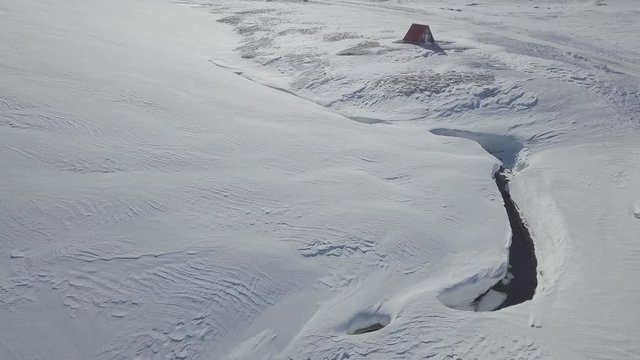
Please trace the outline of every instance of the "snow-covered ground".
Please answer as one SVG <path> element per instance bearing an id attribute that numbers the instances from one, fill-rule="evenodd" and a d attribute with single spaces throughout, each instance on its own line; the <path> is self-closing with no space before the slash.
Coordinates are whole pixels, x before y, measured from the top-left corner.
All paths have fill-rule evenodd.
<path id="1" fill-rule="evenodd" d="M 640 5 L 633 1 L 526 1 L 313 0 L 307 1 L 25 0 L 0 3 L 0 359 L 640 359 L 640 313 L 636 305 L 640 290 L 640 50 Z M 458 311 L 506 275 L 511 231 L 502 199 L 492 177 L 501 164 L 511 169 L 510 191 L 534 239 L 538 265 L 538 286 L 533 300 L 493 312 Z M 438 45 L 421 47 L 397 43 L 412 21 L 430 24 Z M 494 308 L 503 295 L 492 291 L 483 299 L 482 308 Z M 380 330 L 359 334 L 372 326 Z"/>

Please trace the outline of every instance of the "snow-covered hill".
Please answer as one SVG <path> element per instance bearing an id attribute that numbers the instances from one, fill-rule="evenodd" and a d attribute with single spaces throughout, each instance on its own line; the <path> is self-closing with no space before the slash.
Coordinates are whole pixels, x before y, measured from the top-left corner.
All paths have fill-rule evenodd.
<path id="1" fill-rule="evenodd" d="M 25 0 L 0 2 L 0 333 L 0 359 L 632 359 L 640 356 L 640 312 L 637 308 L 640 244 L 640 81 L 638 6 L 635 1 L 509 2 L 326 0 L 304 1 Z M 511 168 L 509 190 L 535 242 L 537 286 L 533 300 L 492 312 L 462 311 L 491 307 L 470 303 L 507 274 L 512 230 L 493 176 L 500 166 Z M 438 45 L 421 47 L 397 43 L 412 22 L 430 23 Z"/>

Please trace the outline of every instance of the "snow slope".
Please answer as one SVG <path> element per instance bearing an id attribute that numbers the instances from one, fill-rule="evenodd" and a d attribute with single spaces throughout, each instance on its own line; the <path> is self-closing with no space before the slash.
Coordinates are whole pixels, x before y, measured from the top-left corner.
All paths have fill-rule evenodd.
<path id="1" fill-rule="evenodd" d="M 445 1 L 334 1 L 299 3 L 214 2 L 211 8 L 221 23 L 230 25 L 242 39 L 234 54 L 220 49 L 214 61 L 224 64 L 236 63 L 246 77 L 287 89 L 361 122 L 380 124 L 421 124 L 436 134 L 468 138 L 481 144 L 514 170 L 510 189 L 535 238 L 540 284 L 530 310 L 512 308 L 500 312 L 526 313 L 546 356 L 553 358 L 601 359 L 640 357 L 637 326 L 640 316 L 633 303 L 640 289 L 634 275 L 639 271 L 637 238 L 640 228 L 634 209 L 640 189 L 639 98 L 638 5 L 635 1 L 506 2 L 497 1 L 474 3 Z M 396 43 L 411 22 L 429 22 L 439 46 L 415 47 Z M 501 358 L 504 354 L 464 350 L 450 350 L 462 358 Z M 517 355 L 528 359 L 536 355 L 523 350 Z"/>
<path id="2" fill-rule="evenodd" d="M 624 359 L 640 357 L 637 300 L 640 177 L 638 119 L 637 7 L 632 0 L 605 5 L 600 2 L 483 3 L 402 1 L 215 1 L 210 3 L 127 0 L 28 0 L 0 3 L 0 162 L 0 359 Z M 535 238 L 539 285 L 534 300 L 495 312 L 476 313 L 448 308 L 473 299 L 506 274 L 510 228 L 501 197 L 491 177 L 500 164 L 485 148 L 513 169 L 510 190 Z M 429 21 L 441 48 L 424 49 L 395 43 L 410 22 Z M 385 326 L 376 332 L 351 335 L 378 323 Z"/>

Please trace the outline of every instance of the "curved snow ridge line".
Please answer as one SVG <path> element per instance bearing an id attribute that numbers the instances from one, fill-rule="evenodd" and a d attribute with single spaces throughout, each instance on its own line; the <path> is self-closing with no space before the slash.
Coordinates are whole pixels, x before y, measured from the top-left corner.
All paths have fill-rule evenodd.
<path id="1" fill-rule="evenodd" d="M 358 335 L 380 330 L 391 323 L 391 316 L 385 313 L 364 311 L 358 313 L 344 325 L 347 334 L 352 335 Z"/>
<path id="2" fill-rule="evenodd" d="M 220 68 L 231 72 L 243 78 L 260 85 L 291 95 L 306 101 L 315 105 L 320 106 L 325 108 L 329 108 L 331 106 L 324 105 L 316 102 L 299 94 L 292 90 L 285 88 L 281 86 L 270 84 L 263 80 L 253 76 L 249 75 L 243 71 L 224 64 L 211 59 L 210 58 L 209 62 L 214 65 Z M 354 117 L 344 117 L 346 118 L 361 123 L 370 124 L 387 123 L 386 121 L 373 119 Z"/>
<path id="3" fill-rule="evenodd" d="M 74 260 L 78 260 L 90 263 L 95 262 L 106 262 L 118 260 L 137 260 L 148 257 L 154 258 L 182 254 L 194 255 L 197 253 L 192 250 L 188 250 L 165 252 L 137 254 L 127 255 L 125 254 L 121 255 L 105 256 L 93 251 L 84 249 L 80 249 L 77 253 L 73 254 L 61 255 Z"/>
<path id="4" fill-rule="evenodd" d="M 73 143 L 64 138 L 53 138 L 45 145 L 36 137 L 26 137 L 23 142 L 10 147 L 17 157 L 40 162 L 47 169 L 73 173 L 90 174 L 122 173 L 127 171 L 152 170 L 158 170 L 168 173 L 175 173 L 179 171 L 199 169 L 214 162 L 219 162 L 220 158 L 216 155 L 192 150 L 188 150 L 183 147 L 165 144 L 161 145 L 150 144 L 128 131 L 124 130 L 120 131 L 118 125 L 114 125 L 111 131 L 100 131 L 89 138 L 76 139 Z M 48 128 L 43 128 L 47 132 L 53 131 Z M 12 117 L 3 117 L 10 121 Z M 29 120 L 34 118 L 25 115 Z"/>
<path id="5" fill-rule="evenodd" d="M 534 186 L 533 191 L 517 191 L 522 203 L 526 204 L 528 220 L 532 230 L 532 237 L 536 244 L 535 250 L 538 261 L 538 287 L 533 299 L 533 309 L 530 320 L 530 326 L 541 327 L 545 321 L 551 303 L 555 301 L 555 293 L 562 276 L 567 255 L 573 242 L 557 203 L 544 189 L 537 189 Z M 522 178 L 523 184 L 517 188 L 528 186 L 526 178 Z"/>
<path id="6" fill-rule="evenodd" d="M 325 102 L 324 106 L 341 110 L 347 107 L 360 108 L 363 104 L 371 108 L 384 107 L 388 104 L 411 98 L 416 104 L 407 106 L 416 108 L 420 104 L 428 108 L 433 117 L 444 117 L 480 109 L 525 111 L 533 108 L 538 105 L 538 95 L 522 90 L 524 82 L 502 81 L 496 81 L 495 75 L 489 72 L 467 72 L 451 71 L 443 73 L 419 71 L 405 74 L 387 75 L 372 79 L 356 79 L 363 82 L 362 87 L 354 90 L 348 90 L 348 84 L 344 84 L 346 92 L 335 99 Z M 425 115 L 415 117 L 421 120 Z M 305 74 L 295 76 L 301 77 Z M 414 119 L 403 119 L 409 121 Z M 328 78 L 327 83 L 332 79 Z"/>
<path id="7" fill-rule="evenodd" d="M 489 74 L 466 72 L 450 72 L 443 74 L 422 72 L 383 77 L 372 81 L 367 81 L 365 86 L 351 93 L 343 94 L 337 99 L 326 102 L 318 102 L 311 97 L 302 95 L 294 91 L 278 85 L 269 84 L 266 80 L 250 75 L 243 71 L 213 60 L 208 60 L 214 65 L 229 71 L 248 80 L 270 88 L 302 99 L 331 110 L 350 120 L 370 125 L 391 124 L 396 121 L 369 117 L 345 115 L 354 111 L 343 106 L 352 106 L 358 109 L 358 104 L 364 101 L 372 104 L 376 104 L 382 101 L 394 101 L 398 99 L 404 99 L 419 94 L 428 96 L 420 102 L 428 100 L 435 106 L 435 116 L 449 116 L 482 108 L 491 109 L 509 109 L 519 111 L 531 109 L 538 104 L 538 98 L 536 94 L 523 91 L 521 83 L 493 83 L 495 79 L 493 74 Z M 456 96 L 446 93 L 445 89 L 455 88 L 457 84 L 472 88 Z M 424 119 L 423 114 L 415 117 L 403 118 L 403 121 L 412 121 Z"/>
<path id="8" fill-rule="evenodd" d="M 120 143 L 125 142 L 142 143 L 142 137 L 131 132 L 132 129 L 116 123 L 108 128 L 96 126 L 96 119 L 85 116 L 67 114 L 53 109 L 50 104 L 45 104 L 28 102 L 21 100 L 22 96 L 4 96 L 0 93 L 0 126 L 7 126 L 15 129 L 32 131 L 37 132 L 43 131 L 69 135 L 83 135 L 100 138 L 105 138 L 113 137 L 114 140 Z"/>
<path id="9" fill-rule="evenodd" d="M 144 197 L 123 196 L 104 192 L 99 196 L 81 193 L 83 189 L 79 186 L 72 189 L 53 188 L 61 195 L 67 191 L 75 191 L 77 198 L 43 198 L 38 190 L 28 194 L 17 195 L 23 199 L 30 199 L 27 203 L 20 203 L 20 199 L 13 195 L 4 199 L 4 204 L 11 205 L 15 208 L 10 214 L 7 210 L 7 226 L 0 228 L 0 237 L 4 236 L 8 239 L 21 239 L 21 242 L 8 241 L 0 246 L 24 246 L 26 240 L 31 241 L 29 249 L 34 250 L 39 249 L 36 244 L 43 245 L 53 240 L 61 241 L 76 231 L 90 233 L 125 225 L 136 219 L 143 219 L 162 215 L 167 209 L 170 203 L 165 199 L 150 195 L 140 189 L 139 195 L 144 194 Z M 32 251 L 26 250 L 27 255 Z"/>
<path id="10" fill-rule="evenodd" d="M 477 143 L 490 154 L 500 160 L 505 167 L 510 168 L 522 168 L 527 166 L 520 161 L 520 155 L 525 148 L 523 143 L 517 138 L 513 136 L 482 132 L 478 132 L 448 128 L 434 128 L 429 131 L 435 135 L 460 138 L 468 139 Z M 495 179 L 495 171 L 494 176 Z"/>
<path id="11" fill-rule="evenodd" d="M 269 84 L 265 81 L 250 75 L 241 70 L 232 67 L 217 61 L 210 59 L 209 62 L 218 67 L 229 71 L 241 77 L 258 84 L 296 97 L 327 109 L 331 109 L 333 103 L 323 104 L 315 101 L 299 94 L 292 90 L 279 86 Z M 347 119 L 360 123 L 369 125 L 388 124 L 392 124 L 391 121 L 382 119 L 358 116 L 349 116 L 337 113 Z M 423 117 L 419 116 L 419 117 L 407 119 L 409 121 L 419 120 Z M 334 100 L 335 103 L 340 100 Z"/>
<path id="12" fill-rule="evenodd" d="M 349 243 L 337 244 L 316 242 L 312 244 L 309 244 L 298 249 L 303 257 L 328 256 L 345 256 L 352 255 L 357 253 L 364 254 L 371 252 L 375 253 L 378 257 L 382 257 L 375 248 L 375 242 L 362 239 L 349 239 Z"/>
<path id="13" fill-rule="evenodd" d="M 36 160 L 54 170 L 67 171 L 73 173 L 80 173 L 87 174 L 91 173 L 104 174 L 128 171 L 128 167 L 106 154 L 96 154 L 95 158 L 90 150 L 83 153 L 79 153 L 70 146 L 60 144 L 53 149 L 49 148 L 44 148 L 28 147 L 23 145 L 19 147 L 13 147 L 10 149 L 23 157 L 32 160 Z"/>
<path id="14" fill-rule="evenodd" d="M 58 224 L 59 230 L 66 232 L 73 228 L 89 227 L 89 229 L 104 228 L 121 224 L 129 221 L 133 218 L 156 215 L 164 212 L 169 202 L 165 199 L 147 194 L 138 197 L 107 194 L 92 196 L 81 194 L 75 199 L 49 199 L 31 203 L 18 214 L 12 216 L 11 220 L 15 225 L 27 227 L 34 223 L 39 223 L 44 218 L 48 219 L 50 224 Z M 56 231 L 49 230 L 41 235 L 56 236 Z"/>
<path id="15" fill-rule="evenodd" d="M 543 348 L 532 338 L 522 336 L 519 332 L 509 333 L 510 324 L 504 324 L 504 329 L 492 332 L 492 336 L 470 334 L 471 336 L 462 335 L 456 336 L 446 335 L 451 331 L 455 332 L 463 318 L 455 313 L 435 313 L 419 306 L 404 309 L 401 314 L 392 316 L 387 313 L 378 311 L 367 311 L 358 313 L 338 327 L 340 334 L 326 335 L 322 339 L 327 341 L 318 341 L 318 335 L 300 334 L 281 352 L 271 351 L 267 357 L 261 351 L 265 348 L 248 349 L 245 342 L 241 348 L 247 359 L 281 358 L 340 359 L 426 359 L 430 358 L 445 359 L 516 359 L 520 358 L 535 359 L 544 359 L 549 358 Z M 347 331 L 350 325 L 355 329 L 351 335 Z M 505 338 L 509 345 L 505 347 Z M 254 340 L 263 337 L 258 335 Z"/>
<path id="16" fill-rule="evenodd" d="M 199 169 L 206 165 L 221 161 L 213 155 L 207 159 L 194 152 L 184 151 L 167 146 L 158 147 L 141 144 L 132 150 L 119 144 L 82 144 L 87 146 L 82 153 L 77 150 L 78 144 L 57 143 L 54 148 L 46 148 L 37 143 L 31 144 L 27 140 L 23 145 L 10 147 L 16 154 L 30 160 L 35 160 L 45 165 L 48 169 L 81 174 L 101 174 L 120 173 L 144 170 L 155 170 L 170 173 Z M 122 156 L 126 152 L 127 157 Z"/>
<path id="17" fill-rule="evenodd" d="M 508 261 L 507 260 L 494 269 L 488 269 L 482 272 L 477 273 L 442 290 L 437 297 L 440 302 L 446 306 L 457 310 L 480 311 L 488 311 L 493 310 L 501 304 L 494 305 L 496 307 L 486 309 L 481 307 L 480 300 L 496 283 L 500 281 L 506 276 L 508 269 Z"/>
<path id="18" fill-rule="evenodd" d="M 49 109 L 45 115 L 33 109 L 18 109 L 20 110 L 2 111 L 2 124 L 15 129 L 34 130 L 44 130 L 62 134 L 72 134 L 95 135 L 99 133 L 98 129 L 90 125 L 90 121 L 73 116 L 60 113 L 55 113 Z"/>

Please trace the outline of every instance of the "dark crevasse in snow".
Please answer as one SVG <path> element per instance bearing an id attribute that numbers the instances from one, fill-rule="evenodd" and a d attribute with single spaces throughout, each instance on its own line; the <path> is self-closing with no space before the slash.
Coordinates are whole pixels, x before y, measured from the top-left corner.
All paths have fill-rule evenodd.
<path id="1" fill-rule="evenodd" d="M 535 255 L 534 244 L 529 232 L 518 210 L 509 193 L 508 186 L 508 179 L 505 173 L 505 169 L 501 167 L 499 171 L 494 174 L 496 183 L 504 201 L 504 206 L 506 210 L 512 231 L 511 245 L 509 251 L 509 267 L 507 276 L 493 286 L 486 292 L 475 299 L 474 304 L 477 306 L 489 292 L 506 294 L 506 299 L 497 307 L 492 310 L 497 310 L 524 302 L 533 298 L 537 285 L 537 260 Z"/>
<path id="2" fill-rule="evenodd" d="M 381 329 L 385 326 L 379 323 L 377 323 L 370 326 L 363 328 L 355 330 L 352 334 L 352 335 L 356 335 L 363 334 L 376 331 Z"/>
<path id="3" fill-rule="evenodd" d="M 504 165 L 494 175 L 495 182 L 503 199 L 505 208 L 512 231 L 511 245 L 509 249 L 509 268 L 506 276 L 474 300 L 471 305 L 475 311 L 488 311 L 497 310 L 524 302 L 533 298 L 537 285 L 537 261 L 534 248 L 534 244 L 527 227 L 509 193 L 507 172 L 509 168 L 517 166 L 518 156 L 524 147 L 521 141 L 513 136 L 490 133 L 486 133 L 446 128 L 438 128 L 429 131 L 436 135 L 463 138 L 475 141 L 488 152 L 500 160 Z"/>

